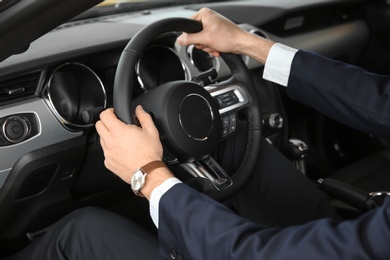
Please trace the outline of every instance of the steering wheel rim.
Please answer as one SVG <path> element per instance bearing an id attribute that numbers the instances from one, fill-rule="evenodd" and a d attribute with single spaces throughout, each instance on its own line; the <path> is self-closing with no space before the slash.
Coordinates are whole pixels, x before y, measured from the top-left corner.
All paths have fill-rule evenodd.
<path id="1" fill-rule="evenodd" d="M 243 61 L 238 55 L 223 53 L 221 56 L 233 74 L 231 78 L 223 82 L 223 84 L 237 84 L 242 85 L 249 94 L 250 100 L 248 105 L 240 109 L 240 113 L 246 114 L 248 125 L 248 131 L 246 143 L 246 147 L 241 164 L 234 174 L 230 176 L 233 184 L 222 190 L 217 190 L 210 181 L 202 178 L 197 178 L 196 185 L 202 192 L 219 201 L 224 201 L 230 197 L 240 189 L 251 175 L 260 155 L 260 148 L 262 140 L 262 125 L 260 109 L 251 77 L 247 68 Z M 202 27 L 201 23 L 187 18 L 168 18 L 153 23 L 140 30 L 129 42 L 123 51 L 120 58 L 114 80 L 113 101 L 114 110 L 119 119 L 128 124 L 134 124 L 132 86 L 134 84 L 136 77 L 134 68 L 143 51 L 150 43 L 154 39 L 161 34 L 171 32 L 183 32 L 192 33 L 201 31 Z"/>

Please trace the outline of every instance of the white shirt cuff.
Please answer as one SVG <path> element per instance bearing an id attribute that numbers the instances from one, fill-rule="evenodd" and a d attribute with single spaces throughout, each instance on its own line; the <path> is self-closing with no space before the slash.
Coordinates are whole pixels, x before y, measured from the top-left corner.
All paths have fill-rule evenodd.
<path id="1" fill-rule="evenodd" d="M 171 188 L 175 185 L 182 182 L 178 179 L 176 178 L 170 178 L 166 180 L 161 184 L 155 188 L 154 189 L 151 194 L 149 208 L 150 206 L 150 214 L 153 221 L 156 227 L 158 228 L 159 218 L 159 202 L 162 196 Z"/>
<path id="2" fill-rule="evenodd" d="M 295 55 L 298 50 L 285 45 L 279 43 L 275 43 L 271 48 L 266 61 L 264 69 L 263 78 L 270 81 L 286 87 L 289 79 L 292 62 Z"/>

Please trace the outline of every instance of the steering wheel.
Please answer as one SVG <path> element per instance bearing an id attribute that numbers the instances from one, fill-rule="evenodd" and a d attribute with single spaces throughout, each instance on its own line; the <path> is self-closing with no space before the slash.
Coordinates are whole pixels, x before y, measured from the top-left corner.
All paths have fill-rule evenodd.
<path id="1" fill-rule="evenodd" d="M 140 103 L 144 109 L 151 114 L 159 131 L 165 154 L 164 159 L 168 165 L 173 164 L 177 166 L 191 178 L 190 184 L 214 199 L 222 201 L 227 199 L 240 189 L 252 173 L 260 154 L 262 124 L 259 104 L 257 100 L 252 81 L 246 66 L 238 55 L 224 53 L 220 55 L 231 71 L 233 77 L 219 83 L 204 87 L 194 82 L 181 80 L 166 83 L 146 92 L 133 100 L 132 96 L 134 83 L 136 78 L 135 68 L 140 55 L 152 40 L 163 33 L 174 32 L 181 32 L 194 33 L 202 30 L 202 24 L 191 19 L 181 18 L 168 18 L 150 24 L 139 31 L 129 42 L 122 53 L 119 61 L 114 81 L 113 100 L 114 110 L 119 119 L 126 123 L 135 124 L 134 109 Z M 210 156 L 211 152 L 217 148 L 219 141 L 230 136 L 235 129 L 235 125 L 238 119 L 238 115 L 246 117 L 248 132 L 242 162 L 236 171 L 230 175 Z"/>

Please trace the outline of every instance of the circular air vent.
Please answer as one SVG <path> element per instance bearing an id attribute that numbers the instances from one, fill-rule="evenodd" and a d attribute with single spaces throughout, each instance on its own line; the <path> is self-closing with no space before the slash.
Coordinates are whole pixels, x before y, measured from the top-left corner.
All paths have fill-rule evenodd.
<path id="1" fill-rule="evenodd" d="M 188 57 L 192 63 L 200 72 L 204 72 L 211 69 L 211 68 L 215 67 L 216 63 L 216 58 L 202 50 L 198 49 L 192 45 L 187 48 L 187 53 Z"/>
<path id="2" fill-rule="evenodd" d="M 145 50 L 138 61 L 136 67 L 136 71 L 137 77 L 141 87 L 145 90 L 149 90 L 168 82 L 172 81 L 181 80 L 188 80 L 188 72 L 185 66 L 175 51 L 171 48 L 167 46 L 163 45 L 152 45 Z"/>

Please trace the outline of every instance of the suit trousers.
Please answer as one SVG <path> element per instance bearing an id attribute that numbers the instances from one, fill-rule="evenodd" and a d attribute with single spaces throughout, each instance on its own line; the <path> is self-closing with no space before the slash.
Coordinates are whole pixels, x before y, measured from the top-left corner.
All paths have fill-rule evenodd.
<path id="1" fill-rule="evenodd" d="M 10 259 L 49 259 L 53 260 L 74 259 L 93 260 L 106 259 L 161 259 L 158 254 L 159 248 L 157 236 L 153 235 L 129 220 L 121 216 L 98 208 L 88 207 L 71 213 L 52 226 L 46 234 Z M 306 223 L 311 220 L 328 217 L 337 218 L 336 212 L 330 205 L 326 195 L 316 188 L 315 185 L 294 168 L 291 162 L 265 140 L 262 145 L 261 155 L 258 161 L 258 167 L 244 187 L 229 201 L 228 205 L 241 216 L 253 222 L 268 226 L 280 227 Z"/>
<path id="2" fill-rule="evenodd" d="M 5 259 L 10 260 L 71 260 L 91 260 L 154 259 L 162 259 L 159 255 L 158 251 L 159 249 L 157 236 L 153 235 L 131 221 L 117 214 L 112 213 L 108 211 L 93 207 L 87 207 L 73 212 L 63 218 L 52 226 L 47 233 L 33 242 L 27 247 L 15 255 Z"/>
<path id="3" fill-rule="evenodd" d="M 229 207 L 239 215 L 255 223 L 270 227 L 285 227 L 295 225 L 303 224 L 309 221 L 322 218 L 332 218 L 339 219 L 340 217 L 334 208 L 329 202 L 328 196 L 322 191 L 310 180 L 295 168 L 290 160 L 283 155 L 272 145 L 264 140 L 261 146 L 261 153 L 258 162 L 258 166 L 244 186 L 228 203 Z"/>

